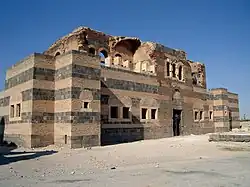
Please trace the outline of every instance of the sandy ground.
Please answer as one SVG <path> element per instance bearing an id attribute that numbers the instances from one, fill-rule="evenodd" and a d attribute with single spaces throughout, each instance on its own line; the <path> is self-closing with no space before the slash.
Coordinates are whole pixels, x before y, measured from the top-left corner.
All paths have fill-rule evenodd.
<path id="1" fill-rule="evenodd" d="M 20 186 L 27 187 L 31 187 L 35 186 L 40 187 L 63 187 L 67 186 L 76 187 L 88 186 L 95 187 L 176 187 L 233 187 L 237 186 L 246 187 L 250 187 L 250 143 L 223 143 L 208 142 L 208 135 L 202 135 L 200 136 L 190 136 L 169 138 L 157 140 L 150 140 L 124 144 L 102 147 L 97 147 L 90 150 L 84 149 L 71 150 L 66 148 L 60 149 L 52 146 L 47 148 L 31 150 L 23 149 L 17 149 L 7 154 L 0 156 L 0 187 L 15 187 Z"/>

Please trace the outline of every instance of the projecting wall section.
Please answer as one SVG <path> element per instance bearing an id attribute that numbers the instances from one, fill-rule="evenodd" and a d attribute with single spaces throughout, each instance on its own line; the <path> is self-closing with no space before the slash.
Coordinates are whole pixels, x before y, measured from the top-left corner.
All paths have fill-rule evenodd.
<path id="1" fill-rule="evenodd" d="M 239 114 L 238 95 L 230 92 L 228 92 L 228 90 L 224 88 L 216 88 L 218 89 L 214 89 L 210 90 L 211 98 L 212 101 L 213 99 L 214 120 L 215 128 L 215 132 L 226 132 L 232 130 L 232 128 L 239 128 L 240 124 L 239 123 Z"/>
<path id="2" fill-rule="evenodd" d="M 229 92 L 228 93 L 228 101 L 229 113 L 230 111 L 229 115 L 231 122 L 232 129 L 233 128 L 240 128 L 241 124 L 240 126 L 240 120 L 239 103 L 239 98 L 238 94 L 233 93 Z"/>
<path id="3" fill-rule="evenodd" d="M 95 56 L 77 51 L 70 51 L 70 52 L 57 56 L 55 65 L 56 69 L 55 78 L 55 122 L 54 126 L 55 138 L 55 144 L 60 145 L 66 145 L 72 148 L 76 148 L 100 145 L 100 83 L 100 60 Z"/>
<path id="4" fill-rule="evenodd" d="M 34 65 L 35 53 L 26 58 L 9 69 L 6 74 L 5 93 L 4 92 L 5 97 L 9 97 L 9 103 L 4 107 L 8 108 L 4 111 L 8 111 L 5 116 L 5 140 L 12 141 L 19 145 L 26 147 L 31 147 L 32 145 L 31 141 L 33 116 L 32 115 L 32 107 L 33 103 L 31 97 L 32 99 L 32 93 L 27 94 L 27 90 L 33 90 Z"/>
<path id="5" fill-rule="evenodd" d="M 97 56 L 76 51 L 72 51 L 72 85 L 71 89 L 72 93 L 72 97 L 71 110 L 74 116 L 72 120 L 71 133 L 71 147 L 76 148 L 94 146 L 99 146 L 100 144 L 100 100 L 100 77 L 101 73 L 100 66 L 100 60 Z"/>
<path id="6" fill-rule="evenodd" d="M 34 60 L 34 64 L 33 89 L 27 89 L 25 93 L 27 96 L 32 94 L 32 97 L 27 97 L 27 100 L 32 100 L 32 130 L 31 141 L 32 147 L 41 147 L 50 145 L 54 143 L 54 99 L 55 101 L 54 92 L 54 87 L 55 65 L 55 58 L 53 57 L 40 54 L 36 54 Z"/>

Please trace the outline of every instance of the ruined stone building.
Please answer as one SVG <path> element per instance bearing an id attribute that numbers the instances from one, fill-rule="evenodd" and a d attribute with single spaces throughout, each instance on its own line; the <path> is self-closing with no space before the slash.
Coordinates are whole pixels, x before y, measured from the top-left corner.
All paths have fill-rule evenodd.
<path id="1" fill-rule="evenodd" d="M 239 106 L 238 95 L 223 88 L 207 90 L 205 64 L 188 60 L 185 51 L 168 48 L 158 43 L 148 42 L 142 42 L 139 38 L 111 36 L 85 27 L 81 27 L 58 40 L 43 53 L 35 53 L 9 68 L 6 73 L 5 89 L 0 95 L 0 108 L 1 122 L 5 127 L 5 139 L 13 141 L 20 145 L 28 147 L 38 147 L 53 144 L 74 148 L 104 145 L 147 139 L 154 139 L 182 135 L 229 131 L 233 127 L 239 127 Z"/>

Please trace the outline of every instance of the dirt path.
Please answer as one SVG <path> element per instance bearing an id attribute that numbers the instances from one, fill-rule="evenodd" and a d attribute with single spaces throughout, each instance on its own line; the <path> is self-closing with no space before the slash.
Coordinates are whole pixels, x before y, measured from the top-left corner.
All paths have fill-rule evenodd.
<path id="1" fill-rule="evenodd" d="M 180 186 L 186 187 L 190 186 L 195 187 L 212 187 L 249 186 L 250 182 L 249 176 L 250 172 L 250 144 L 244 143 L 218 143 L 208 142 L 208 135 L 191 136 L 171 138 L 156 140 L 150 140 L 125 144 L 103 147 L 92 148 L 91 150 L 81 149 L 74 150 L 64 149 L 59 149 L 53 146 L 41 149 L 30 150 L 24 149 L 20 149 L 14 150 L 12 154 L 1 156 L 0 167 L 0 187 L 33 186 L 49 187 L 56 186 L 67 186 L 76 187 L 81 186 L 102 187 L 106 186 L 111 187 L 131 187 L 158 187 L 165 186 L 172 187 Z"/>

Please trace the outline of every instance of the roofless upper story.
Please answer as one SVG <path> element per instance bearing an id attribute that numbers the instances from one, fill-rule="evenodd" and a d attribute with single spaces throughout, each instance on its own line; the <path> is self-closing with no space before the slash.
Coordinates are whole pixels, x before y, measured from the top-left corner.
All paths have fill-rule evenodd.
<path id="1" fill-rule="evenodd" d="M 69 34 L 59 39 L 44 52 L 45 55 L 58 56 L 70 51 L 75 50 L 88 53 L 92 55 L 100 56 L 100 63 L 104 66 L 113 67 L 144 74 L 155 75 L 176 81 L 192 86 L 199 87 L 206 89 L 206 80 L 205 65 L 198 62 L 187 60 L 186 53 L 183 51 L 169 48 L 157 43 L 151 42 L 142 42 L 139 38 L 133 37 L 113 36 L 85 27 L 79 27 Z"/>

